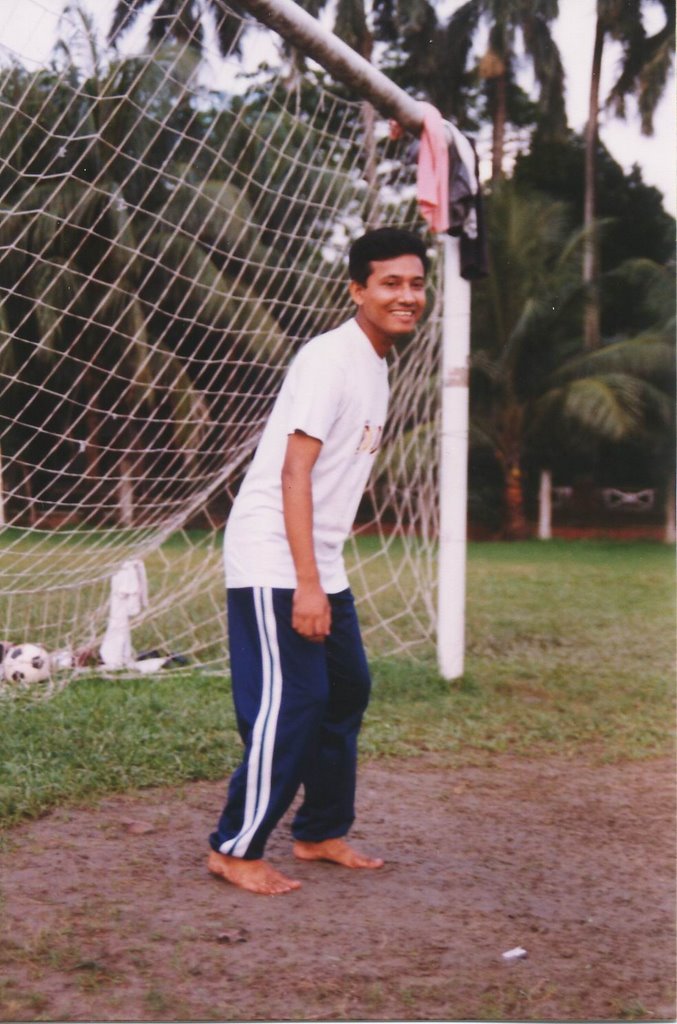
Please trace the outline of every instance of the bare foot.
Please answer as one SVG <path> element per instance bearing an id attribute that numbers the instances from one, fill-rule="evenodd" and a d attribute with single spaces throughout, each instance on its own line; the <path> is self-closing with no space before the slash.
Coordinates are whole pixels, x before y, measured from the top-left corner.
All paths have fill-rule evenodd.
<path id="1" fill-rule="evenodd" d="M 238 887 L 251 892 L 270 895 L 282 894 L 300 888 L 301 884 L 298 880 L 288 878 L 261 859 L 249 860 L 222 854 L 212 850 L 209 855 L 207 865 L 210 872 L 223 878 Z"/>
<path id="2" fill-rule="evenodd" d="M 293 854 L 300 860 L 321 860 L 333 862 L 351 868 L 362 868 L 373 869 L 383 867 L 384 861 L 380 858 L 372 858 L 355 851 L 343 838 L 332 838 L 317 842 L 295 841 L 293 848 Z"/>

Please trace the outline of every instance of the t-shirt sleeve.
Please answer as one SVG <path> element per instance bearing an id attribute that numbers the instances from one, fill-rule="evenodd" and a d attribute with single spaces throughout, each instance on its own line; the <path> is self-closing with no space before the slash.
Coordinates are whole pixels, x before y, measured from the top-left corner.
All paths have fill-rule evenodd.
<path id="1" fill-rule="evenodd" d="M 318 347 L 308 346 L 297 358 L 290 374 L 290 389 L 287 422 L 287 433 L 291 434 L 299 430 L 323 442 L 327 439 L 329 432 L 339 413 L 342 399 L 343 387 L 343 370 L 334 360 L 330 358 Z"/>

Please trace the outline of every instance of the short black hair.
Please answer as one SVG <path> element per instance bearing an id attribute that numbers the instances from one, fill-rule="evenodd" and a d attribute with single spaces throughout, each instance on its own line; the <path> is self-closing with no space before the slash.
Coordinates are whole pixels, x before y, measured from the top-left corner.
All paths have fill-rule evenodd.
<path id="1" fill-rule="evenodd" d="M 349 251 L 349 271 L 350 279 L 364 286 L 373 269 L 371 265 L 372 261 L 383 261 L 405 255 L 415 255 L 421 259 L 425 274 L 428 270 L 429 262 L 425 243 L 417 234 L 405 229 L 385 227 L 369 231 L 353 242 Z"/>

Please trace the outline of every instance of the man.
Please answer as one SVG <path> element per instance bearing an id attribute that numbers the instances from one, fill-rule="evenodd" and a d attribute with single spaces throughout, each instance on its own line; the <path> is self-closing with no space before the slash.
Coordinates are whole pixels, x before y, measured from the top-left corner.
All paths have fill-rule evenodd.
<path id="1" fill-rule="evenodd" d="M 344 839 L 353 823 L 358 733 L 369 696 L 370 678 L 341 550 L 353 523 L 383 431 L 388 401 L 387 354 L 396 342 L 409 336 L 424 311 L 427 258 L 424 242 L 409 231 L 385 228 L 369 232 L 352 244 L 349 256 L 350 294 L 356 307 L 355 318 L 307 343 L 292 362 L 228 520 L 224 544 L 232 682 L 238 727 L 245 746 L 243 762 L 231 778 L 226 806 L 210 840 L 209 871 L 246 890 L 273 895 L 297 889 L 301 883 L 282 874 L 263 859 L 265 842 L 303 784 L 304 798 L 292 824 L 293 854 L 301 860 L 328 860 L 352 868 L 379 868 L 384 861 L 359 853 Z"/>

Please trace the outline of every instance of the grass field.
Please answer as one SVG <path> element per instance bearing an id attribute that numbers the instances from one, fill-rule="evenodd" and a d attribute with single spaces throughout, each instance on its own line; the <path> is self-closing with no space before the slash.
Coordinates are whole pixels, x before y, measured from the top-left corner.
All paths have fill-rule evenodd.
<path id="1" fill-rule="evenodd" d="M 672 748 L 675 647 L 674 551 L 660 543 L 575 542 L 473 544 L 469 546 L 466 673 L 452 685 L 438 677 L 432 652 L 422 660 L 373 660 L 374 695 L 362 735 L 361 751 L 364 757 L 409 756 L 432 750 L 462 763 L 500 750 L 533 757 L 553 752 L 573 757 L 581 751 L 604 760 L 638 759 L 665 753 Z M 225 776 L 238 761 L 240 746 L 235 730 L 228 680 L 196 671 L 188 675 L 127 680 L 79 679 L 49 702 L 29 706 L 3 703 L 0 737 L 0 822 L 10 824 L 68 802 L 86 801 L 112 791 Z"/>

